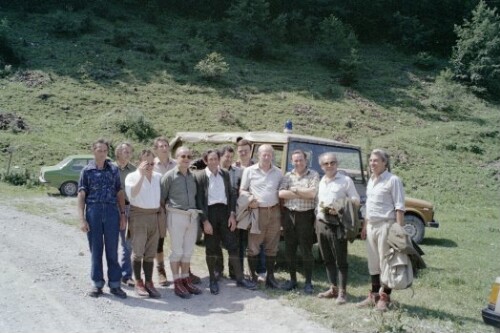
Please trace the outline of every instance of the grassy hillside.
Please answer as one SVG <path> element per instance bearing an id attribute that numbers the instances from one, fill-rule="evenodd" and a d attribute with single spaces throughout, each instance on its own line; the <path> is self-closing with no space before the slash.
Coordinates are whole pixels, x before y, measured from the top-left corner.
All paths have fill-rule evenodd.
<path id="1" fill-rule="evenodd" d="M 106 18 L 92 15 L 90 24 L 79 12 L 31 14 L 0 11 L 0 19 L 7 19 L 10 27 L 9 38 L 16 51 L 24 60 L 23 66 L 0 78 L 0 113 L 22 117 L 28 130 L 13 131 L 11 127 L 0 131 L 0 171 L 4 171 L 9 157 L 6 151 L 13 148 L 12 165 L 35 174 L 41 165 L 52 165 L 68 154 L 88 151 L 89 144 L 99 137 L 109 138 L 115 144 L 124 139 L 131 140 L 137 148 L 151 144 L 126 135 L 120 131 L 120 125 L 141 119 L 158 133 L 171 137 L 178 131 L 245 130 L 281 130 L 286 119 L 293 120 L 295 132 L 332 138 L 360 145 L 366 150 L 377 147 L 387 148 L 394 158 L 394 171 L 404 179 L 407 195 L 433 201 L 442 229 L 428 231 L 423 246 L 429 267 L 415 283 L 416 295 L 413 299 L 408 291 L 395 296 L 402 304 L 400 309 L 382 318 L 370 312 L 357 312 L 350 306 L 334 312 L 328 303 L 294 294 L 284 297 L 285 301 L 307 308 L 326 324 L 345 331 L 369 331 L 375 328 L 382 331 L 443 332 L 468 332 L 491 331 L 481 322 L 480 309 L 484 306 L 490 282 L 499 274 L 498 256 L 499 247 L 500 106 L 478 99 L 464 88 L 449 81 L 446 74 L 440 74 L 447 64 L 441 59 L 432 70 L 424 71 L 415 66 L 413 57 L 399 53 L 388 45 L 364 45 L 361 50 L 363 65 L 359 81 L 350 88 L 338 84 L 339 74 L 314 62 L 308 47 L 283 47 L 276 51 L 280 60 L 257 62 L 234 57 L 223 46 L 198 36 L 210 34 L 200 22 L 167 18 L 155 25 L 147 24 L 125 11 Z M 219 81 L 203 81 L 193 70 L 195 64 L 210 51 L 222 52 L 230 67 L 229 73 Z M 352 301 L 365 295 L 368 284 L 364 246 L 356 241 L 351 249 Z M 61 34 L 54 25 L 62 14 L 77 22 L 87 22 L 84 32 Z M 337 314 L 344 314 L 353 320 L 338 320 Z M 406 325 L 399 330 L 397 322 Z"/>

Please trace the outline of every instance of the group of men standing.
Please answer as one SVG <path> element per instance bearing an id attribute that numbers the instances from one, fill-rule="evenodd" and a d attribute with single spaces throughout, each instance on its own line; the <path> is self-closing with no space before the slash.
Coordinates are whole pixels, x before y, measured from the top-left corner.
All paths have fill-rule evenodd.
<path id="1" fill-rule="evenodd" d="M 87 233 L 91 255 L 91 278 L 94 284 L 89 296 L 97 297 L 103 293 L 104 280 L 101 256 L 105 247 L 108 266 L 108 285 L 112 294 L 125 299 L 126 294 L 120 287 L 121 282 L 134 287 L 139 296 L 161 297 L 152 280 L 154 261 L 156 257 L 160 285 L 169 285 L 165 272 L 163 249 L 167 229 L 170 236 L 170 260 L 175 294 L 184 299 L 203 292 L 197 285 L 200 279 L 190 272 L 190 263 L 199 228 L 204 232 L 210 292 L 215 295 L 220 293 L 218 282 L 223 270 L 222 245 L 229 253 L 228 265 L 231 277 L 235 279 L 237 286 L 254 290 L 258 281 L 258 267 L 264 255 L 266 272 L 265 287 L 289 290 L 297 288 L 297 248 L 302 256 L 305 281 L 303 290 L 307 294 L 313 294 L 312 274 L 314 258 L 312 252 L 313 242 L 317 239 L 330 285 L 329 289 L 316 295 L 321 298 L 334 298 L 337 304 L 344 304 L 348 300 L 346 291 L 348 270 L 346 233 L 341 222 L 342 209 L 338 206 L 350 202 L 355 208 L 359 207 L 360 199 L 351 178 L 336 171 L 339 163 L 334 152 L 326 152 L 319 156 L 319 163 L 324 173 L 323 177 L 309 167 L 306 153 L 300 149 L 291 153 L 292 170 L 284 175 L 273 163 L 274 151 L 271 145 L 259 145 L 257 152 L 258 159 L 254 164 L 250 157 L 251 143 L 242 139 L 238 144 L 239 162 L 233 163 L 234 149 L 228 145 L 220 150 L 211 149 L 202 154 L 204 169 L 195 172 L 190 169 L 193 155 L 188 147 L 180 147 L 175 151 L 175 160 L 170 159 L 170 146 L 164 137 L 155 139 L 152 150 L 143 150 L 139 155 L 140 159 L 137 169 L 129 163 L 133 148 L 126 142 L 116 148 L 116 163 L 112 164 L 106 159 L 109 146 L 104 140 L 97 140 L 92 147 L 95 158 L 81 173 L 78 198 L 81 229 Z M 358 306 L 374 305 L 380 310 L 386 310 L 390 300 L 390 289 L 380 283 L 380 274 L 383 255 L 387 249 L 387 231 L 390 223 L 404 224 L 404 192 L 400 180 L 388 171 L 389 157 L 383 150 L 374 150 L 370 156 L 371 177 L 367 189 L 367 209 L 361 237 L 367 239 L 368 263 L 373 287 L 367 299 Z M 276 282 L 274 271 L 281 232 L 283 228 L 290 279 L 283 284 Z M 245 280 L 242 249 L 246 249 L 250 278 Z M 118 238 L 121 244 L 121 263 L 118 262 Z"/>

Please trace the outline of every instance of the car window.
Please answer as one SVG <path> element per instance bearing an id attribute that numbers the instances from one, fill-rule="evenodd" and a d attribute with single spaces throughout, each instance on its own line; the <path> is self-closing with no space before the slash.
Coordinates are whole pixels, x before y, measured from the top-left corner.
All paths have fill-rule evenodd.
<path id="1" fill-rule="evenodd" d="M 73 160 L 73 161 L 70 165 L 70 169 L 74 171 L 80 171 L 88 164 L 90 160 L 84 159 L 75 159 L 77 160 Z"/>
<path id="2" fill-rule="evenodd" d="M 71 161 L 71 158 L 68 157 L 64 159 L 55 165 L 55 166 L 60 168 L 64 167 L 67 163 Z"/>
<path id="3" fill-rule="evenodd" d="M 318 159 L 321 154 L 328 152 L 332 152 L 336 154 L 339 162 L 338 171 L 347 175 L 348 175 L 353 179 L 355 183 L 364 183 L 364 178 L 362 172 L 363 171 L 360 151 L 352 148 L 340 147 L 329 145 L 325 145 L 312 143 L 292 141 L 289 146 L 288 155 L 295 150 L 299 149 L 304 150 L 308 158 L 308 164 L 310 168 L 315 170 L 323 176 L 323 172 L 319 164 Z M 293 166 L 290 161 L 287 164 L 287 171 L 293 170 Z"/>

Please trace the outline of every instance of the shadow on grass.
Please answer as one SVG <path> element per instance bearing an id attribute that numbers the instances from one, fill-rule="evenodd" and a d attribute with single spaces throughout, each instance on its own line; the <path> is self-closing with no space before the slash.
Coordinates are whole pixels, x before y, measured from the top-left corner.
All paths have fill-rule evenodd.
<path id="1" fill-rule="evenodd" d="M 407 310 L 410 315 L 423 319 L 435 320 L 437 318 L 443 320 L 452 322 L 458 325 L 462 325 L 467 322 L 474 324 L 481 324 L 483 321 L 479 319 L 472 318 L 456 315 L 439 310 L 435 309 L 431 309 L 424 307 L 405 304 L 400 307 L 402 307 Z M 478 313 L 479 316 L 479 310 Z"/>
<path id="2" fill-rule="evenodd" d="M 449 248 L 456 247 L 458 246 L 457 243 L 452 240 L 448 239 L 436 238 L 426 238 L 422 241 L 421 245 L 434 246 L 444 247 Z"/>

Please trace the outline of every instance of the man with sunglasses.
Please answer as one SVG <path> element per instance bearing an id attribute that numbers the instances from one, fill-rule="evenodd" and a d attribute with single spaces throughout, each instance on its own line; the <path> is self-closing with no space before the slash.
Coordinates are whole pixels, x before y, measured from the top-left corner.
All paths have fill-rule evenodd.
<path id="1" fill-rule="evenodd" d="M 279 194 L 280 199 L 284 199 L 285 213 L 283 225 L 286 257 L 289 268 L 290 278 L 282 287 L 283 290 L 291 291 L 297 287 L 297 249 L 299 246 L 302 256 L 305 279 L 304 292 L 307 294 L 313 294 L 312 275 L 314 258 L 312 252 L 312 247 L 314 242 L 315 200 L 319 179 L 319 174 L 314 170 L 309 169 L 307 165 L 307 158 L 305 152 L 301 150 L 294 150 L 291 155 L 291 160 L 294 167 L 292 171 L 286 173 L 281 184 Z"/>
<path id="2" fill-rule="evenodd" d="M 348 264 L 347 260 L 348 250 L 348 243 L 344 227 L 339 218 L 339 210 L 337 203 L 347 199 L 351 200 L 354 206 L 359 206 L 360 198 L 356 190 L 353 182 L 351 178 L 338 172 L 338 160 L 336 155 L 330 151 L 319 156 L 319 163 L 322 169 L 325 173 L 320 181 L 317 196 L 317 206 L 316 211 L 317 215 L 316 230 L 320 251 L 323 258 L 330 287 L 327 291 L 318 294 L 318 298 L 335 298 L 338 305 L 345 304 L 347 301 L 346 289 L 348 272 Z"/>
<path id="3" fill-rule="evenodd" d="M 176 167 L 166 173 L 161 180 L 161 207 L 166 207 L 167 213 L 167 226 L 170 236 L 171 249 L 170 264 L 174 280 L 174 291 L 176 295 L 182 298 L 190 298 L 192 294 L 201 294 L 202 290 L 196 287 L 189 275 L 190 261 L 194 248 L 199 227 L 198 222 L 198 215 L 199 211 L 196 204 L 196 184 L 194 176 L 189 168 L 192 158 L 192 154 L 189 148 L 185 147 L 181 147 L 177 149 L 175 156 L 177 163 Z"/>

